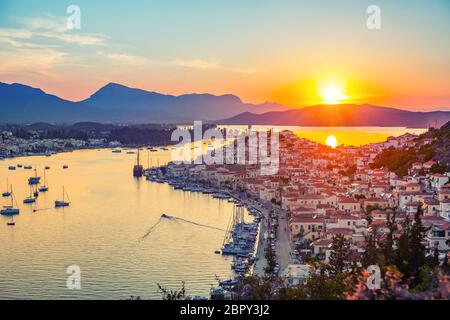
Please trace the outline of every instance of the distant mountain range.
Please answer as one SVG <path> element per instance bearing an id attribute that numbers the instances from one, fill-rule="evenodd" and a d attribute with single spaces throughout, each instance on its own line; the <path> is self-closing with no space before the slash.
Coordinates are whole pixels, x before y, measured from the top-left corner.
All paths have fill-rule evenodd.
<path id="1" fill-rule="evenodd" d="M 262 113 L 277 110 L 286 110 L 286 107 L 274 103 L 254 104 L 243 103 L 237 96 L 231 95 L 216 96 L 209 94 L 187 94 L 178 96 L 168 95 L 128 87 L 114 83 L 110 83 L 100 89 L 87 99 L 79 102 L 71 102 L 46 93 L 40 89 L 20 84 L 10 84 L 0 83 L 0 122 L 4 123 L 53 122 L 65 122 L 72 123 L 82 121 L 113 122 L 128 123 L 190 123 L 194 120 L 215 120 L 230 117 L 243 112 Z"/>
<path id="2" fill-rule="evenodd" d="M 241 125 L 284 125 L 307 126 L 395 126 L 425 128 L 429 126 L 439 127 L 450 120 L 450 111 L 416 112 L 392 108 L 383 107 L 365 104 L 358 105 L 354 104 L 341 104 L 339 105 L 318 105 L 299 109 L 276 112 L 270 112 L 262 114 L 255 114 L 248 112 L 242 113 L 233 117 L 219 121 L 218 124 Z"/>
<path id="3" fill-rule="evenodd" d="M 101 88 L 87 99 L 77 102 L 69 101 L 47 93 L 40 89 L 21 84 L 8 84 L 0 82 L 0 123 L 33 123 L 38 122 L 71 123 L 86 121 L 92 121 L 104 123 L 191 123 L 195 120 L 209 121 L 221 124 L 233 124 L 323 126 L 393 126 L 426 127 L 430 125 L 441 125 L 450 120 L 450 111 L 416 112 L 370 105 L 320 105 L 298 109 L 289 108 L 275 103 L 251 104 L 242 102 L 239 97 L 232 95 L 190 94 L 175 96 L 128 87 L 117 83 L 110 83 Z"/>

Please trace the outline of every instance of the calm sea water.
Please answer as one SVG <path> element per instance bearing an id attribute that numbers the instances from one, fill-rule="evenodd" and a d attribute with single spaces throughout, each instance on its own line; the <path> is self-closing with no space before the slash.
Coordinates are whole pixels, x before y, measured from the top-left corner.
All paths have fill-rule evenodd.
<path id="1" fill-rule="evenodd" d="M 157 283 L 172 289 L 179 289 L 183 280 L 190 295 L 208 295 L 211 286 L 216 284 L 216 275 L 224 279 L 231 277 L 230 260 L 214 253 L 222 244 L 224 232 L 200 227 L 183 222 L 163 220 L 143 242 L 139 240 L 160 217 L 164 213 L 200 223 L 225 229 L 233 210 L 233 205 L 223 200 L 217 200 L 208 195 L 174 190 L 166 184 L 151 183 L 143 179 L 138 180 L 132 177 L 132 167 L 136 156 L 124 153 L 114 154 L 109 150 L 84 150 L 47 157 L 17 158 L 0 162 L 0 193 L 6 189 L 6 177 L 12 185 L 21 211 L 20 215 L 15 217 L 16 227 L 6 226 L 10 218 L 0 216 L 0 299 L 19 299 L 125 299 L 132 295 L 139 295 L 145 298 L 157 299 L 161 297 L 157 289 Z M 17 163 L 37 167 L 41 176 L 45 165 L 52 166 L 47 172 L 49 192 L 40 195 L 35 206 L 23 205 L 22 200 L 30 194 L 27 179 L 34 172 L 18 168 L 15 172 L 6 168 Z M 81 269 L 81 290 L 67 290 L 66 285 L 66 268 L 71 265 L 78 265 Z M 72 203 L 68 209 L 53 209 L 54 200 L 62 198 L 63 184 Z M 162 164 L 169 159 L 169 151 L 151 152 L 152 165 Z M 10 201 L 0 197 L 0 204 L 5 205 Z M 63 171 L 64 163 L 70 168 Z"/>
<path id="2" fill-rule="evenodd" d="M 355 146 L 360 146 L 366 144 L 384 141 L 390 136 L 399 136 L 405 133 L 420 134 L 425 132 L 428 130 L 421 128 L 391 127 L 311 127 L 289 126 L 274 126 L 270 127 L 266 126 L 253 126 L 254 130 L 272 128 L 279 131 L 286 130 L 290 130 L 300 137 L 306 138 L 319 143 L 325 144 L 328 136 L 332 135 L 336 138 L 338 145 Z M 245 126 L 221 126 L 221 128 L 244 130 L 248 127 Z"/>
<path id="3" fill-rule="evenodd" d="M 10 218 L 0 216 L 0 299 L 126 299 L 131 295 L 154 299 L 161 297 L 157 289 L 157 283 L 172 289 L 179 289 L 183 280 L 190 295 L 208 295 L 210 287 L 216 284 L 216 275 L 223 279 L 231 276 L 230 259 L 214 254 L 215 250 L 220 249 L 224 236 L 224 232 L 200 227 L 180 221 L 162 221 L 146 239 L 139 241 L 149 228 L 157 222 L 163 212 L 168 214 L 199 223 L 225 229 L 233 211 L 233 205 L 206 195 L 175 190 L 166 184 L 149 183 L 144 179 L 138 180 L 132 177 L 132 168 L 136 156 L 124 153 L 115 154 L 108 150 L 84 150 L 47 157 L 18 158 L 0 161 L 0 193 L 6 190 L 6 178 L 13 186 L 15 195 L 22 213 L 15 218 L 16 226 L 12 227 L 5 225 Z M 331 134 L 335 135 L 339 143 L 356 144 L 383 141 L 388 135 L 400 135 L 406 132 L 421 133 L 415 129 L 397 128 L 313 128 L 287 127 L 302 136 L 308 137 L 320 142 Z M 43 176 L 43 166 L 50 166 L 47 175 L 50 191 L 40 195 L 34 206 L 22 204 L 23 199 L 29 195 L 28 177 L 33 175 L 33 171 L 19 168 L 15 171 L 9 171 L 7 166 L 19 164 L 37 167 L 39 175 Z M 66 285 L 67 276 L 66 270 L 69 265 L 78 265 L 81 269 L 81 290 L 67 290 Z M 170 159 L 170 151 L 150 152 L 149 165 L 162 165 Z M 62 185 L 64 185 L 72 203 L 68 209 L 53 209 L 54 200 L 62 198 Z M 10 201 L 0 197 L 0 205 L 7 205 Z M 66 171 L 61 167 L 66 164 L 70 167 Z M 147 163 L 147 154 L 142 157 Z"/>

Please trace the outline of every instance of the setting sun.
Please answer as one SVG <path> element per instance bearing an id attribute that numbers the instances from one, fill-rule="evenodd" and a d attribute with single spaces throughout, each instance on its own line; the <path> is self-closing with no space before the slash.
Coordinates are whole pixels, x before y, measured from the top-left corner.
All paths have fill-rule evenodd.
<path id="1" fill-rule="evenodd" d="M 332 148 L 336 148 L 337 144 L 337 140 L 335 136 L 333 135 L 329 135 L 326 140 L 326 145 Z"/>
<path id="2" fill-rule="evenodd" d="M 344 94 L 343 90 L 340 86 L 333 84 L 328 84 L 319 89 L 319 93 L 323 103 L 328 104 L 338 104 L 343 100 L 347 98 Z"/>

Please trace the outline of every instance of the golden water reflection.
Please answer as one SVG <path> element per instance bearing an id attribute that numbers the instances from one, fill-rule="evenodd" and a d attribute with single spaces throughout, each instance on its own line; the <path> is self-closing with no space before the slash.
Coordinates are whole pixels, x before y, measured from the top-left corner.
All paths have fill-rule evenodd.
<path id="1" fill-rule="evenodd" d="M 145 233 L 164 213 L 200 223 L 226 229 L 234 205 L 226 201 L 214 199 L 209 195 L 173 190 L 169 185 L 148 182 L 144 179 L 137 180 L 132 177 L 132 167 L 136 156 L 123 152 L 117 155 L 109 150 L 85 150 L 60 154 L 50 157 L 34 157 L 11 159 L 0 162 L 0 193 L 4 192 L 6 177 L 13 184 L 15 195 L 21 211 L 20 215 L 15 217 L 16 226 L 12 227 L 5 225 L 9 218 L 0 216 L 0 299 L 9 298 L 52 299 L 56 298 L 91 299 L 125 299 L 132 295 L 139 295 L 145 298 L 160 298 L 157 288 L 157 282 L 172 289 L 180 289 L 181 281 L 185 281 L 189 295 L 208 295 L 211 285 L 216 284 L 216 275 L 224 279 L 231 277 L 230 260 L 214 253 L 222 244 L 225 233 L 176 221 L 164 221 L 143 241 L 138 241 Z M 41 176 L 44 165 L 52 167 L 47 172 L 49 192 L 39 195 L 35 206 L 21 204 L 22 200 L 30 194 L 27 179 L 34 172 L 19 168 L 15 171 L 9 171 L 7 166 L 19 164 L 37 167 Z M 66 268 L 71 265 L 80 265 L 82 290 L 66 290 Z M 71 200 L 70 208 L 54 209 L 54 200 L 61 198 L 63 184 Z M 170 159 L 170 151 L 151 152 L 150 163 L 162 165 Z M 7 205 L 9 201 L 0 197 L 0 205 Z M 66 164 L 70 167 L 66 171 L 61 168 Z M 143 157 L 146 163 L 146 153 Z"/>

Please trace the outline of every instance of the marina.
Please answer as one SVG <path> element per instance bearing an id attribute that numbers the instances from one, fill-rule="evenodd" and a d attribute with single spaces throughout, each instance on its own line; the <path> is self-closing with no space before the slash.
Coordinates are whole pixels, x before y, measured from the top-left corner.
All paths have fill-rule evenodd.
<path id="1" fill-rule="evenodd" d="M 174 190 L 181 190 L 185 192 L 209 194 L 213 199 L 224 200 L 233 205 L 233 210 L 225 232 L 221 250 L 215 250 L 214 253 L 233 257 L 231 269 L 235 278 L 242 277 L 252 273 L 252 266 L 255 262 L 256 254 L 257 241 L 259 234 L 259 223 L 261 216 L 261 212 L 253 207 L 246 208 L 243 203 L 239 198 L 240 194 L 234 194 L 212 187 L 193 182 L 186 178 L 174 177 L 167 174 L 165 168 L 153 168 L 145 170 L 144 174 L 148 181 L 158 183 L 166 183 L 171 186 Z M 231 282 L 236 280 L 231 278 Z M 220 287 L 222 282 L 219 282 Z"/>

